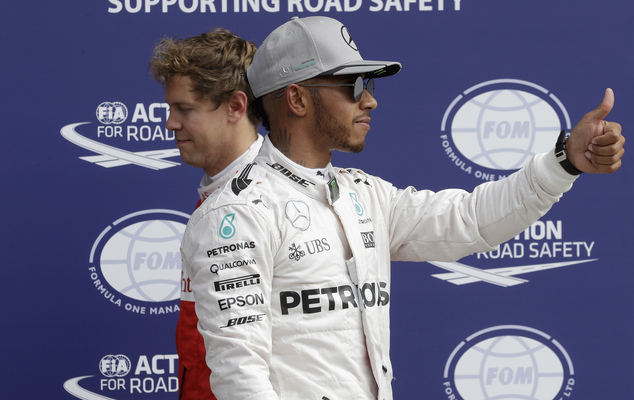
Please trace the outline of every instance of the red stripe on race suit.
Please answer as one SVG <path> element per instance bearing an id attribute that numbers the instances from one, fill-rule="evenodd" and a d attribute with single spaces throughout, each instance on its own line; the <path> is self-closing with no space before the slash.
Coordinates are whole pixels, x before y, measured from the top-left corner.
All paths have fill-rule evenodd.
<path id="1" fill-rule="evenodd" d="M 184 400 L 217 400 L 211 391 L 209 378 L 211 372 L 206 364 L 205 359 L 206 352 L 203 339 L 197 329 L 198 319 L 195 312 L 195 303 L 190 301 L 186 301 L 180 300 L 180 311 L 176 329 L 176 344 L 179 361 L 178 365 L 179 393 L 180 391 L 179 399 Z"/>
<path id="2" fill-rule="evenodd" d="M 206 352 L 203 339 L 197 329 L 198 320 L 195 310 L 195 303 L 191 301 L 180 300 L 180 311 L 176 329 L 176 344 L 179 362 L 178 366 L 179 394 L 179 400 L 217 400 L 211 391 L 209 378 L 211 371 L 206 364 L 205 360 Z M 202 203 L 202 199 L 199 199 L 196 205 L 196 210 Z"/>

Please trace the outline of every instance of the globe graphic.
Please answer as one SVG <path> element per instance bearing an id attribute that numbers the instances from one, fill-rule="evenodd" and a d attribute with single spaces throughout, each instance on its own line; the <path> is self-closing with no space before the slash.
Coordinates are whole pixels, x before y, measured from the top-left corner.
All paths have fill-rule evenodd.
<path id="1" fill-rule="evenodd" d="M 126 375 L 130 372 L 131 368 L 131 361 L 127 356 L 118 354 L 120 355 L 107 355 L 103 357 L 100 361 L 99 366 L 100 372 L 106 377 L 110 378 L 117 377 L 121 377 Z"/>
<path id="2" fill-rule="evenodd" d="M 505 89 L 485 92 L 470 99 L 459 108 L 451 123 L 451 135 L 457 150 L 471 161 L 483 167 L 500 170 L 518 169 L 525 165 L 535 154 L 547 151 L 552 148 L 561 129 L 561 122 L 555 110 L 543 99 L 525 91 Z"/>
<path id="3" fill-rule="evenodd" d="M 564 371 L 562 363 L 554 351 L 542 343 L 530 338 L 521 336 L 500 336 L 483 340 L 466 351 L 459 360 L 454 371 L 454 379 L 457 390 L 463 400 L 553 400 L 561 390 L 564 380 Z"/>
<path id="4" fill-rule="evenodd" d="M 103 102 L 97 107 L 96 114 L 98 120 L 103 124 L 117 124 L 121 123 L 125 121 L 127 117 L 127 107 L 123 103 L 119 102 Z"/>
<path id="5" fill-rule="evenodd" d="M 185 225 L 181 223 L 169 220 L 149 220 L 127 226 L 114 234 L 106 243 L 101 253 L 100 264 L 103 275 L 112 288 L 124 295 L 133 299 L 148 302 L 164 302 L 178 299 L 180 295 L 181 271 L 180 244 Z"/>

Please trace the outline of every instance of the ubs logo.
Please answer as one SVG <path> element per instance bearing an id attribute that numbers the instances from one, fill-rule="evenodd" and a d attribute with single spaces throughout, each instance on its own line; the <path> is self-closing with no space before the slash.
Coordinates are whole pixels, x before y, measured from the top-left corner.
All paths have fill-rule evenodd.
<path id="1" fill-rule="evenodd" d="M 304 246 L 293 243 L 289 246 L 289 259 L 298 261 L 307 254 L 302 248 L 305 248 L 310 255 L 318 254 L 324 252 L 330 252 L 331 247 L 326 238 L 316 239 L 304 242 Z"/>
<path id="2" fill-rule="evenodd" d="M 331 247 L 328 242 L 326 238 L 316 239 L 303 243 L 310 255 L 330 251 Z"/>
<path id="3" fill-rule="evenodd" d="M 295 259 L 293 260 L 298 261 L 303 257 L 304 257 L 306 253 L 302 250 L 301 245 L 297 245 L 293 242 L 289 247 L 289 251 L 290 251 L 289 255 L 289 259 Z"/>

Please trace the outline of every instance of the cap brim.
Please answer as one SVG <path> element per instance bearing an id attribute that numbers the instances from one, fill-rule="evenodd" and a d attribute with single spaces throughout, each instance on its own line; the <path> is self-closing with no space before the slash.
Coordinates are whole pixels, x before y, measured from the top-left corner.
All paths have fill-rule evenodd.
<path id="1" fill-rule="evenodd" d="M 398 73 L 402 68 L 401 64 L 397 62 L 365 60 L 357 60 L 352 62 L 342 65 L 332 70 L 320 74 L 321 76 L 334 75 L 366 74 L 366 77 L 371 78 L 387 77 Z"/>

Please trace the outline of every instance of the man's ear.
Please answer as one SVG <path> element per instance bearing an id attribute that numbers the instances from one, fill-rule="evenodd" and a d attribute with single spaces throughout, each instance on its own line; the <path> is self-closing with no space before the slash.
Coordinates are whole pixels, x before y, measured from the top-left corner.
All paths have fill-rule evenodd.
<path id="1" fill-rule="evenodd" d="M 247 111 L 248 99 L 245 93 L 241 91 L 234 91 L 228 100 L 227 114 L 230 122 L 238 122 Z"/>
<path id="2" fill-rule="evenodd" d="M 287 103 L 289 109 L 292 114 L 301 117 L 305 116 L 307 112 L 307 107 L 310 103 L 311 99 L 309 91 L 296 84 L 292 84 L 287 87 L 285 94 L 285 100 Z"/>

